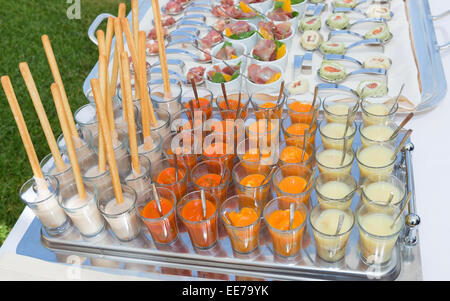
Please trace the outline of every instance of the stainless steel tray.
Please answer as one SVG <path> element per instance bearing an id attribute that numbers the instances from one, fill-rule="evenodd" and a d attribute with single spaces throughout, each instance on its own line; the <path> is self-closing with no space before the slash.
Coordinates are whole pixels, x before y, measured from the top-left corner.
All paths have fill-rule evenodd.
<path id="1" fill-rule="evenodd" d="M 417 229 L 410 231 L 405 230 L 401 235 L 393 253 L 391 261 L 386 266 L 366 265 L 360 260 L 359 241 L 359 232 L 356 226 L 352 231 L 344 261 L 334 264 L 326 263 L 316 257 L 314 238 L 308 225 L 303 242 L 304 247 L 299 257 L 292 261 L 274 258 L 270 234 L 262 227 L 259 250 L 250 255 L 233 254 L 229 239 L 224 230 L 219 227 L 220 239 L 215 247 L 208 251 L 194 250 L 186 232 L 180 234 L 178 242 L 173 246 L 158 249 L 151 243 L 151 239 L 144 226 L 139 240 L 143 243 L 141 247 L 137 247 L 135 242 L 123 244 L 116 241 L 108 244 L 84 242 L 80 239 L 74 240 L 50 237 L 41 232 L 41 241 L 44 246 L 57 253 L 77 254 L 81 256 L 109 258 L 118 261 L 130 261 L 143 265 L 157 265 L 160 272 L 165 273 L 161 267 L 192 270 L 198 273 L 214 273 L 210 277 L 222 279 L 217 275 L 232 275 L 237 276 L 267 279 L 292 280 L 318 279 L 329 280 L 422 280 L 421 260 Z M 395 174 L 406 183 L 408 190 L 412 192 L 411 205 L 408 214 L 415 214 L 415 200 L 411 153 L 413 146 L 409 141 L 407 149 L 403 152 L 396 165 Z M 355 161 L 351 171 L 355 179 L 359 179 L 359 170 Z M 359 196 L 355 195 L 352 204 L 353 211 L 358 206 Z M 318 203 L 314 191 L 311 195 L 312 206 Z M 354 142 L 354 148 L 361 144 L 358 134 Z M 319 135 L 316 144 L 321 145 Z M 407 240 L 412 242 L 409 246 Z"/>
<path id="2" fill-rule="evenodd" d="M 416 113 L 426 112 L 436 107 L 443 99 L 446 93 L 447 85 L 440 55 L 440 50 L 449 47 L 450 43 L 442 45 L 438 45 L 435 31 L 433 21 L 449 14 L 449 10 L 437 16 L 432 16 L 431 13 L 428 0 L 404 0 L 407 4 L 408 13 L 411 27 L 411 35 L 413 40 L 417 63 L 420 75 L 421 97 L 421 102 L 417 108 Z M 95 32 L 97 28 L 110 14 L 100 14 L 93 22 L 89 29 L 88 34 L 92 41 L 96 43 Z M 98 76 L 98 64 L 96 64 L 86 79 L 83 86 L 83 90 L 86 96 L 90 89 L 90 80 Z M 151 1 L 140 1 L 139 11 L 141 20 L 147 15 L 147 11 L 151 10 Z"/>

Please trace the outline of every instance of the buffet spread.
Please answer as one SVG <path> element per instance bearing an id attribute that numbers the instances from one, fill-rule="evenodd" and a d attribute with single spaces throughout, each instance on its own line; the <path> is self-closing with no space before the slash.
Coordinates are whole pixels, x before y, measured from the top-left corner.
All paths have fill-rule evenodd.
<path id="1" fill-rule="evenodd" d="M 403 129 L 414 114 L 436 105 L 440 100 L 423 78 L 430 71 L 423 66 L 424 59 L 416 44 L 423 36 L 414 36 L 411 7 L 416 14 L 417 3 L 399 0 L 275 1 L 241 1 L 223 0 L 219 2 L 171 0 L 161 2 L 161 9 L 156 1 L 132 1 L 132 13 L 128 21 L 121 4 L 118 17 L 108 16 L 107 32 L 91 30 L 99 47 L 99 63 L 87 79 L 84 90 L 89 103 L 72 114 L 48 37 L 43 35 L 43 44 L 55 82 L 51 87 L 63 134 L 56 140 L 52 134 L 46 136 L 52 152 L 39 163 L 22 118 L 16 119 L 35 176 L 21 187 L 20 197 L 35 213 L 42 225 L 41 240 L 44 246 L 65 258 L 70 254 L 80 254 L 90 265 L 114 269 L 133 269 L 145 272 L 224 280 L 301 280 L 305 279 L 374 280 L 421 279 L 421 267 L 417 227 L 421 221 L 416 211 L 411 153 L 414 147 L 409 138 L 412 131 Z M 25 62 L 20 67 L 44 129 L 46 117 Z M 21 116 L 12 87 L 7 77 L 2 77 L 2 84 L 14 115 Z"/>

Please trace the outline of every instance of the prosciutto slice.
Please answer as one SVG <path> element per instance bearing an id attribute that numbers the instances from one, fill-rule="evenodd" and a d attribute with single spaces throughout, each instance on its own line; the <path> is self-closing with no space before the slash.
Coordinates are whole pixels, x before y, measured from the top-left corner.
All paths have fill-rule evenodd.
<path id="1" fill-rule="evenodd" d="M 280 23 L 276 25 L 272 22 L 259 22 L 258 25 L 259 28 L 264 28 L 267 33 L 271 34 L 271 38 L 270 36 L 269 39 L 273 39 L 280 40 L 287 38 L 292 35 L 291 27 L 291 23 L 287 22 Z"/>
<path id="2" fill-rule="evenodd" d="M 175 24 L 176 21 L 174 17 L 167 15 L 162 15 L 161 18 L 162 26 L 164 27 L 168 27 L 174 24 Z"/>
<path id="3" fill-rule="evenodd" d="M 201 66 L 196 66 L 198 67 L 193 67 L 189 69 L 186 77 L 189 83 L 193 78 L 196 83 L 199 83 L 203 81 L 203 77 L 205 70 L 205 68 Z"/>
<path id="4" fill-rule="evenodd" d="M 225 8 L 226 14 L 230 17 L 234 18 L 235 19 L 252 18 L 256 16 L 257 15 L 254 11 L 246 13 L 234 6 L 230 6 Z"/>
<path id="5" fill-rule="evenodd" d="M 169 1 L 166 5 L 166 12 L 172 14 L 176 14 L 180 13 L 183 9 L 183 8 L 181 4 L 177 2 L 172 0 L 173 1 Z"/>
<path id="6" fill-rule="evenodd" d="M 276 58 L 276 45 L 274 41 L 275 40 L 262 40 L 258 41 L 253 50 L 253 54 L 263 61 L 274 61 Z"/>
<path id="7" fill-rule="evenodd" d="M 266 67 L 262 67 L 258 65 L 254 64 L 251 64 L 248 68 L 248 75 L 251 81 L 257 84 L 264 84 L 271 79 L 274 75 L 278 73 L 279 72 L 267 66 Z"/>
<path id="8" fill-rule="evenodd" d="M 211 12 L 215 17 L 222 18 L 227 18 L 229 17 L 224 9 L 227 8 L 221 5 L 215 5 L 217 6 L 213 6 Z"/>
<path id="9" fill-rule="evenodd" d="M 233 34 L 239 35 L 239 34 L 248 32 L 251 30 L 250 26 L 247 22 L 243 21 L 238 21 L 234 23 L 228 26 L 227 26 Z"/>
<path id="10" fill-rule="evenodd" d="M 209 48 L 215 44 L 216 44 L 222 41 L 223 39 L 222 35 L 220 34 L 215 30 L 210 30 L 204 37 L 200 39 L 200 44 L 205 48 Z"/>
<path id="11" fill-rule="evenodd" d="M 237 56 L 236 51 L 232 46 L 226 45 L 226 46 L 219 50 L 215 56 L 218 59 L 224 60 L 228 60 L 232 59 L 232 55 L 233 55 Z"/>
<path id="12" fill-rule="evenodd" d="M 147 39 L 150 40 L 157 40 L 156 28 L 152 28 L 147 36 Z M 168 34 L 168 31 L 166 27 L 165 29 L 163 26 L 163 35 L 165 38 Z"/>
<path id="13" fill-rule="evenodd" d="M 274 21 L 287 21 L 293 18 L 292 12 L 287 12 L 283 10 L 281 9 L 283 8 L 279 8 L 275 10 L 274 10 L 268 14 L 268 18 Z"/>

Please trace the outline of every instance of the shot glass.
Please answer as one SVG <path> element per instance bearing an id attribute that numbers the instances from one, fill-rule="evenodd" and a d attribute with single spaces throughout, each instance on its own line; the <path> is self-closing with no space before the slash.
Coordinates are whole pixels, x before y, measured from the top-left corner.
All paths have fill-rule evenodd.
<path id="1" fill-rule="evenodd" d="M 386 124 L 375 124 L 367 126 L 362 122 L 359 127 L 359 131 L 361 139 L 361 141 L 364 146 L 368 146 L 373 144 L 382 143 L 388 143 L 395 147 L 396 139 L 398 134 L 391 138 L 392 135 L 398 126 L 394 122 L 390 122 Z"/>
<path id="2" fill-rule="evenodd" d="M 100 172 L 98 168 L 98 162 L 93 161 L 95 162 L 89 162 L 91 163 L 87 166 L 83 166 L 83 171 L 82 178 L 84 182 L 94 184 L 97 189 L 98 192 L 101 193 L 106 190 L 112 187 L 112 181 L 109 169 L 107 167 L 105 171 L 101 172 Z"/>
<path id="3" fill-rule="evenodd" d="M 115 160 L 116 158 L 118 168 L 120 169 L 128 164 L 129 163 L 123 160 L 123 159 L 127 154 L 128 156 L 128 136 L 127 132 L 125 132 L 119 129 L 118 128 L 116 132 L 117 134 L 117 145 L 113 145 Z M 91 146 L 94 150 L 97 155 L 98 153 L 99 138 L 98 135 L 94 136 L 91 142 Z M 81 162 L 80 165 L 82 165 Z"/>
<path id="4" fill-rule="evenodd" d="M 312 169 L 305 165 L 297 164 L 287 164 L 278 167 L 274 172 L 272 178 L 272 185 L 278 197 L 285 196 L 295 199 L 308 207 L 310 195 L 313 187 L 314 178 L 314 174 Z"/>
<path id="5" fill-rule="evenodd" d="M 63 209 L 59 206 L 58 201 L 60 195 L 59 184 L 57 178 L 52 176 L 47 176 L 42 180 L 36 181 L 34 177 L 25 182 L 22 186 L 19 193 L 21 199 L 36 215 L 48 234 L 54 236 L 61 234 L 70 228 L 70 221 Z"/>
<path id="6" fill-rule="evenodd" d="M 250 197 L 243 195 L 236 195 L 227 199 L 220 208 L 220 215 L 229 237 L 234 252 L 245 254 L 253 252 L 259 245 L 259 233 L 262 214 L 263 209 L 260 203 L 256 200 Z"/>
<path id="7" fill-rule="evenodd" d="M 305 138 L 307 142 L 313 145 L 315 144 L 315 138 L 317 130 L 317 124 L 313 123 L 311 130 L 310 128 L 310 124 L 300 123 L 294 123 L 288 118 L 284 118 L 281 124 L 282 131 L 285 139 L 289 145 L 303 145 Z"/>
<path id="8" fill-rule="evenodd" d="M 192 183 L 194 190 L 203 190 L 207 191 L 213 195 L 217 200 L 220 206 L 225 200 L 226 196 L 227 189 L 230 179 L 230 171 L 222 162 L 214 160 L 207 160 L 198 163 L 191 171 L 191 175 Z"/>
<path id="9" fill-rule="evenodd" d="M 84 128 L 89 130 L 92 134 L 92 135 L 96 135 L 98 132 L 98 121 L 96 115 L 96 108 L 95 104 L 91 103 L 85 105 L 80 107 L 79 109 L 75 111 L 74 116 L 77 125 L 82 129 Z"/>
<path id="10" fill-rule="evenodd" d="M 338 149 L 342 150 L 344 147 L 344 133 L 346 125 L 342 123 L 331 122 L 331 123 L 327 122 L 327 123 L 322 122 L 319 127 L 319 131 L 321 138 L 323 144 L 326 149 Z M 348 127 L 345 137 L 347 140 L 347 147 L 352 147 L 356 132 L 357 127 L 355 122 Z"/>
<path id="11" fill-rule="evenodd" d="M 151 132 L 155 134 L 159 134 L 162 137 L 166 137 L 170 134 L 171 130 L 170 129 L 171 117 L 170 113 L 166 110 L 161 108 L 154 108 L 155 115 L 157 120 L 155 124 L 151 124 Z"/>
<path id="12" fill-rule="evenodd" d="M 254 141 L 258 144 L 260 148 L 269 147 L 273 144 L 278 145 L 280 138 L 280 119 L 276 118 L 258 118 L 258 111 L 251 114 L 245 119 L 244 124 L 246 131 L 247 136 L 250 140 Z"/>
<path id="13" fill-rule="evenodd" d="M 270 146 L 258 145 L 257 140 L 247 138 L 238 143 L 236 150 L 237 155 L 240 161 L 244 164 L 250 163 L 244 166 L 249 169 L 257 163 L 260 165 L 273 166 L 278 163 L 279 159 L 279 147 L 275 144 L 271 144 Z"/>
<path id="14" fill-rule="evenodd" d="M 366 207 L 368 211 L 375 212 L 386 212 L 390 214 L 397 208 L 399 207 L 406 196 L 406 188 L 405 183 L 395 176 L 393 175 L 386 176 L 388 177 L 383 176 L 370 179 L 366 179 L 363 183 L 361 191 L 361 198 L 362 202 Z M 391 193 L 394 195 L 389 205 Z"/>
<path id="15" fill-rule="evenodd" d="M 164 109 L 172 115 L 178 112 L 182 109 L 181 100 L 182 91 L 183 91 L 181 82 L 174 79 L 170 79 L 170 95 L 165 92 L 162 79 L 156 79 L 158 80 L 153 80 L 148 84 L 149 88 L 151 101 L 155 104 L 157 108 Z"/>
<path id="16" fill-rule="evenodd" d="M 192 117 L 192 109 L 183 109 L 172 115 L 171 127 L 171 131 L 173 132 L 190 131 L 199 132 L 203 134 L 203 124 L 207 119 L 205 112 L 198 110 L 194 111 L 194 120 Z"/>
<path id="17" fill-rule="evenodd" d="M 65 153 L 61 154 L 63 160 L 65 164 L 65 168 L 63 170 L 59 171 L 56 166 L 55 161 L 52 155 L 53 154 L 49 154 L 43 158 L 40 164 L 41 169 L 45 177 L 46 176 L 55 176 L 58 181 L 60 187 L 64 187 L 75 182 L 71 165 L 68 157 Z"/>
<path id="18" fill-rule="evenodd" d="M 146 138 L 152 140 L 149 142 L 144 139 L 142 131 L 138 131 L 137 134 L 138 153 L 144 156 L 149 159 L 150 163 L 157 162 L 163 158 L 162 145 L 162 137 L 156 132 L 151 132 L 150 138 Z"/>
<path id="19" fill-rule="evenodd" d="M 174 193 L 178 201 L 185 195 L 187 191 L 188 181 L 188 170 L 186 165 L 181 161 L 177 161 L 178 169 L 178 174 L 176 177 L 174 162 L 167 159 L 163 159 L 153 164 L 151 170 L 151 177 L 153 182 L 158 186 L 168 188 Z"/>
<path id="20" fill-rule="evenodd" d="M 151 184 L 151 178 L 150 174 L 151 170 L 151 162 L 146 156 L 142 155 L 138 155 L 138 159 L 140 168 L 140 174 L 136 174 L 132 166 L 132 162 L 131 155 L 126 155 L 123 161 L 127 161 L 129 163 L 125 168 L 119 169 L 119 175 L 123 182 L 124 183 L 135 191 L 138 201 L 144 196 L 143 194 L 148 188 Z"/>
<path id="21" fill-rule="evenodd" d="M 306 147 L 303 151 L 303 143 L 298 143 L 296 139 L 290 140 L 289 139 L 284 141 L 280 143 L 280 156 L 278 164 L 280 165 L 289 164 L 302 164 L 312 169 L 315 165 L 314 156 L 315 150 L 314 146 L 310 143 L 306 143 Z"/>
<path id="22" fill-rule="evenodd" d="M 323 101 L 323 108 L 325 117 L 328 122 L 346 123 L 348 114 L 351 114 L 350 118 L 350 122 L 353 123 L 355 119 L 356 113 L 358 111 L 359 103 L 359 98 L 355 96 L 351 96 L 346 94 L 338 94 L 331 96 L 327 96 Z"/>
<path id="23" fill-rule="evenodd" d="M 381 96 L 379 97 L 372 97 L 364 98 L 361 102 L 361 108 L 364 125 L 368 126 L 376 124 L 385 124 L 393 121 L 396 113 L 398 109 L 398 103 L 386 104 L 391 101 L 392 103 L 392 96 Z"/>
<path id="24" fill-rule="evenodd" d="M 356 181 L 352 175 L 347 174 L 343 175 L 344 174 L 325 173 L 321 173 L 316 179 L 314 184 L 314 188 L 317 196 L 318 202 L 322 208 L 327 209 L 334 209 L 345 210 L 350 208 L 353 198 L 356 192 L 355 188 L 357 185 Z"/>
<path id="25" fill-rule="evenodd" d="M 333 174 L 337 176 L 341 175 L 347 175 L 351 173 L 351 170 L 355 156 L 352 148 L 347 149 L 342 165 L 340 164 L 343 156 L 343 150 L 329 149 L 325 149 L 322 144 L 316 151 L 315 156 L 315 160 L 319 169 L 320 173 L 324 173 Z"/>
<path id="26" fill-rule="evenodd" d="M 314 116 L 315 121 L 317 119 L 322 102 L 319 96 L 316 100 L 314 107 L 312 107 L 313 95 L 309 94 L 305 95 L 294 95 L 287 99 L 286 104 L 286 110 L 293 124 L 294 123 L 301 123 L 310 124 Z"/>
<path id="27" fill-rule="evenodd" d="M 249 197 L 253 198 L 260 202 L 264 207 L 267 202 L 270 194 L 271 182 L 270 174 L 271 168 L 265 165 L 260 165 L 256 163 L 244 163 L 243 161 L 239 161 L 233 168 L 232 173 L 232 177 L 236 190 L 236 194 L 241 195 L 245 195 Z"/>
<path id="28" fill-rule="evenodd" d="M 253 93 L 250 97 L 250 101 L 253 108 L 255 112 L 255 116 L 259 119 L 264 119 L 278 117 L 276 118 L 281 118 L 281 116 L 286 98 L 284 91 L 279 100 L 280 90 L 278 89 L 273 89 L 268 91 L 260 92 Z"/>
<path id="29" fill-rule="evenodd" d="M 95 155 L 94 151 L 92 148 L 92 141 L 93 137 L 91 132 L 86 128 L 78 129 L 79 136 L 79 140 L 74 137 L 72 137 L 74 144 L 75 148 L 75 152 L 77 156 L 78 161 L 82 166 L 84 161 L 89 160 Z M 58 147 L 62 153 L 67 153 L 67 149 L 64 138 L 63 133 L 57 138 L 57 143 Z"/>
<path id="30" fill-rule="evenodd" d="M 221 110 L 220 112 L 216 111 L 212 113 L 211 118 L 204 123 L 204 130 L 207 132 L 211 132 L 217 135 L 223 135 L 223 140 L 230 144 L 237 145 L 239 133 L 244 134 L 245 131 L 243 122 L 239 121 L 235 121 L 233 117 L 233 119 L 229 118 L 225 118 L 223 117 L 232 112 L 232 110 Z"/>
<path id="31" fill-rule="evenodd" d="M 351 209 L 334 209 L 324 208 L 319 204 L 312 209 L 309 217 L 309 221 L 312 227 L 312 230 L 315 240 L 317 256 L 327 262 L 336 262 L 342 260 L 345 256 L 348 240 L 355 223 L 355 218 Z M 341 229 L 337 233 L 339 220 L 341 215 L 343 216 L 343 221 Z"/>
<path id="32" fill-rule="evenodd" d="M 298 256 L 301 250 L 303 234 L 305 229 L 308 211 L 304 204 L 300 203 L 295 199 L 289 197 L 283 196 L 272 200 L 266 205 L 263 213 L 264 219 L 272 239 L 274 254 L 282 258 L 292 258 Z M 290 204 L 294 202 L 294 217 L 292 226 L 290 229 L 290 206 L 285 204 Z"/>
<path id="33" fill-rule="evenodd" d="M 208 192 L 204 191 L 206 208 L 203 208 L 200 191 L 194 191 L 184 196 L 178 204 L 177 207 L 177 213 L 180 220 L 187 230 L 192 244 L 195 248 L 202 249 L 208 249 L 212 247 L 217 243 L 218 231 L 217 223 L 218 207 L 217 201 L 213 195 Z M 204 210 L 205 216 L 203 213 Z"/>
<path id="34" fill-rule="evenodd" d="M 247 108 L 240 113 L 240 118 L 245 119 L 248 112 L 248 107 L 247 103 L 251 100 L 248 94 L 244 92 L 240 91 L 228 91 L 227 96 L 228 105 L 222 94 L 216 97 L 216 103 L 221 115 L 223 119 L 236 119 L 236 115 L 239 108 Z M 239 100 L 239 94 L 240 92 L 241 102 L 238 108 Z"/>
<path id="35" fill-rule="evenodd" d="M 138 215 L 142 221 L 147 227 L 155 244 L 162 245 L 166 245 L 170 244 L 176 240 L 178 236 L 178 230 L 176 220 L 176 197 L 172 190 L 163 187 L 156 187 L 156 191 L 160 199 L 161 211 L 160 213 L 154 196 L 154 191 L 152 187 L 144 192 L 145 198 L 143 198 L 137 202 L 136 210 Z"/>
<path id="36" fill-rule="evenodd" d="M 235 156 L 235 149 L 233 144 L 230 144 L 225 141 L 222 135 L 212 134 L 206 136 L 203 142 L 202 160 L 214 160 L 222 162 L 223 165 L 230 170 L 232 170 Z"/>
<path id="37" fill-rule="evenodd" d="M 362 145 L 357 149 L 356 154 L 356 159 L 359 167 L 361 178 L 374 178 L 382 176 L 386 176 L 390 175 L 393 171 L 395 163 L 397 158 L 393 156 L 395 150 L 393 146 L 388 143 L 378 143 L 365 147 Z"/>
<path id="38" fill-rule="evenodd" d="M 135 190 L 127 185 L 122 185 L 123 201 L 119 203 L 115 195 L 114 188 L 112 187 L 101 194 L 97 202 L 97 207 L 111 228 L 116 237 L 121 241 L 129 241 L 135 238 L 140 233 L 141 225 L 135 210 L 137 197 Z"/>
<path id="39" fill-rule="evenodd" d="M 183 108 L 187 110 L 191 110 L 191 107 L 195 111 L 201 110 L 206 116 L 206 121 L 211 117 L 213 104 L 213 93 L 208 89 L 201 87 L 197 87 L 198 101 L 192 89 L 186 91 L 182 94 L 181 101 Z"/>
<path id="40" fill-rule="evenodd" d="M 389 262 L 392 256 L 392 252 L 399 236 L 405 224 L 403 215 L 400 215 L 394 225 L 394 220 L 400 209 L 398 207 L 392 214 L 386 213 L 392 210 L 386 210 L 386 212 L 379 212 L 375 213 L 367 209 L 367 206 L 361 206 L 356 214 L 356 219 L 360 234 L 360 239 L 361 257 L 364 263 L 371 265 L 372 264 L 376 264 L 381 265 Z"/>
<path id="41" fill-rule="evenodd" d="M 177 159 L 179 160 L 182 158 L 187 167 L 190 172 L 197 163 L 198 153 L 201 153 L 201 149 L 196 151 L 196 142 L 202 142 L 197 140 L 192 131 L 183 131 L 179 133 L 172 133 L 164 138 L 162 146 L 164 157 L 170 160 L 170 161 L 174 161 L 174 154 L 177 155 Z M 196 138 L 200 141 L 201 137 Z"/>
<path id="42" fill-rule="evenodd" d="M 70 218 L 75 226 L 83 236 L 89 237 L 97 235 L 103 229 L 105 222 L 100 212 L 97 207 L 98 191 L 94 184 L 85 183 L 86 197 L 84 200 L 80 199 L 76 185 L 75 183 L 67 186 L 62 189 L 58 201 L 59 204 Z"/>

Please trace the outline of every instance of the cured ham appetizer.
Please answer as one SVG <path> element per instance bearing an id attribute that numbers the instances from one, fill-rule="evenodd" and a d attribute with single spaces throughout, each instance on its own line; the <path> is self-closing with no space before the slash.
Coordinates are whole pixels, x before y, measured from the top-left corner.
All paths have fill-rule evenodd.
<path id="1" fill-rule="evenodd" d="M 244 39 L 248 38 L 254 34 L 255 34 L 255 32 L 247 22 L 243 21 L 238 21 L 236 22 L 231 24 L 226 27 L 224 33 L 228 38 L 238 40 Z"/>
<path id="2" fill-rule="evenodd" d="M 202 83 L 203 81 L 204 74 L 205 70 L 205 68 L 201 66 L 196 66 L 198 67 L 193 67 L 189 69 L 186 77 L 188 82 L 192 82 L 191 81 L 193 78 L 196 83 Z"/>
<path id="3" fill-rule="evenodd" d="M 169 15 L 162 15 L 161 18 L 162 26 L 165 27 L 169 27 L 175 24 L 176 22 L 175 18 Z"/>
<path id="4" fill-rule="evenodd" d="M 156 28 L 152 28 L 148 34 L 147 37 L 148 40 L 157 40 Z M 165 29 L 163 26 L 163 34 L 164 38 L 168 35 L 168 31 L 166 27 Z"/>
<path id="5" fill-rule="evenodd" d="M 218 59 L 223 60 L 229 60 L 237 58 L 238 56 L 235 48 L 233 48 L 232 44 L 228 42 L 225 42 L 220 50 L 216 53 L 215 57 Z"/>
<path id="6" fill-rule="evenodd" d="M 216 23 L 212 25 L 213 28 L 220 32 L 222 32 L 226 29 L 224 28 L 231 22 L 227 19 L 220 18 Z"/>
<path id="7" fill-rule="evenodd" d="M 291 24 L 287 22 L 280 23 L 275 25 L 273 22 L 259 22 L 258 24 L 259 30 L 259 32 L 264 39 L 271 40 L 282 40 L 287 38 L 291 36 L 292 35 Z"/>
<path id="8" fill-rule="evenodd" d="M 218 32 L 215 30 L 210 30 L 204 37 L 199 40 L 200 43 L 203 48 L 211 48 L 211 46 L 215 45 L 222 41 L 223 39 L 222 35 Z"/>
<path id="9" fill-rule="evenodd" d="M 155 39 L 149 39 L 151 40 L 147 40 L 146 46 L 146 50 L 148 55 L 155 55 L 159 53 L 158 41 Z"/>
<path id="10" fill-rule="evenodd" d="M 267 66 L 263 67 L 255 64 L 251 64 L 248 68 L 248 76 L 250 80 L 251 81 L 256 84 L 268 84 L 276 81 L 281 77 L 281 73 L 274 69 L 269 66 Z"/>
<path id="11" fill-rule="evenodd" d="M 282 1 L 275 1 L 274 6 L 274 10 L 270 12 L 267 16 L 267 17 L 273 21 L 288 21 L 298 16 L 300 14 L 296 11 L 293 11 L 292 9 L 290 0 L 284 0 Z"/>
<path id="12" fill-rule="evenodd" d="M 226 15 L 234 19 L 248 19 L 256 17 L 258 14 L 247 5 L 245 3 L 241 2 L 239 6 L 231 6 L 224 8 Z"/>
<path id="13" fill-rule="evenodd" d="M 211 82 L 218 83 L 225 83 L 235 79 L 239 76 L 240 72 L 240 64 L 237 65 L 228 67 L 228 66 L 221 68 L 217 65 L 212 66 L 212 70 L 208 71 L 207 77 Z"/>
<path id="14" fill-rule="evenodd" d="M 254 58 L 260 61 L 274 61 L 279 59 L 286 55 L 286 45 L 280 41 L 272 40 L 259 40 L 255 46 L 252 52 Z"/>
<path id="15" fill-rule="evenodd" d="M 182 12 L 183 10 L 183 5 L 176 1 L 172 0 L 167 3 L 165 7 L 165 13 L 171 15 L 176 15 Z"/>

